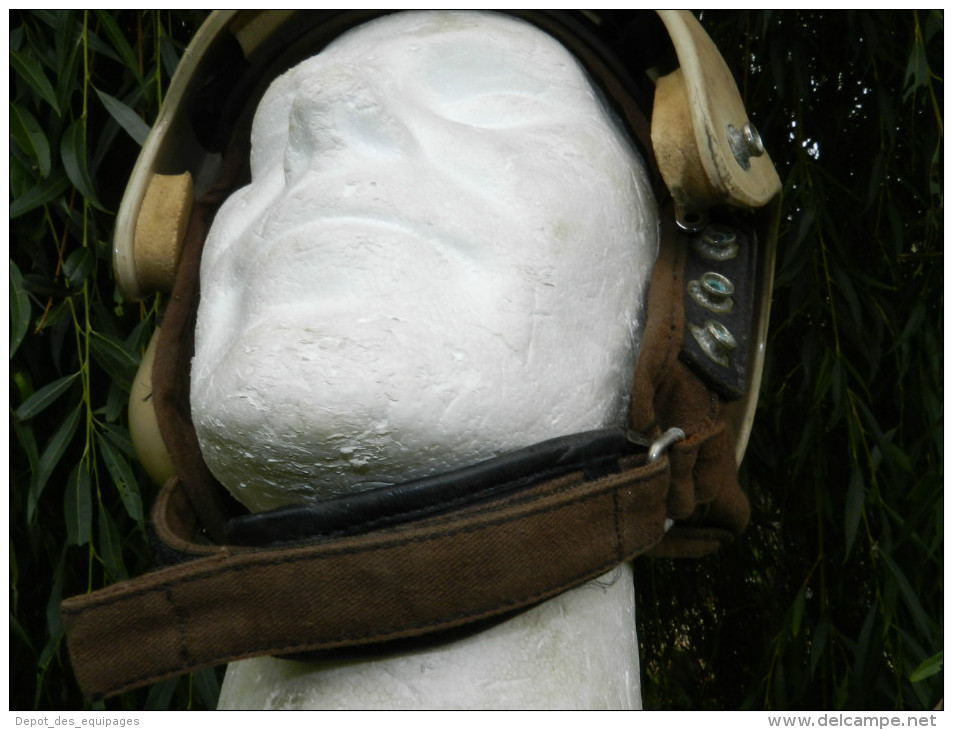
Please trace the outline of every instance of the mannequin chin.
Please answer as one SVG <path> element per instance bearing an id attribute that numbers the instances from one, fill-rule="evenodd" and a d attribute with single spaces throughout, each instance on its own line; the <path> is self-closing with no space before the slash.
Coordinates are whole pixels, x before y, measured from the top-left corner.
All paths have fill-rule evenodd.
<path id="1" fill-rule="evenodd" d="M 645 171 L 632 145 L 577 62 L 556 40 L 520 21 L 488 13 L 430 12 L 390 15 L 356 28 L 274 82 L 262 101 L 252 130 L 252 182 L 222 206 L 205 244 L 192 379 L 193 419 L 205 459 L 217 479 L 251 510 L 258 511 L 448 471 L 556 436 L 624 423 L 628 390 L 638 348 L 640 315 L 658 240 L 657 212 Z M 488 631 L 439 649 L 354 665 L 305 665 L 279 660 L 252 660 L 230 667 L 221 705 L 337 707 L 638 707 L 638 663 L 631 572 L 627 566 Z M 511 675 L 522 688 L 503 692 L 498 678 Z M 590 668 L 606 667 L 608 679 Z"/>

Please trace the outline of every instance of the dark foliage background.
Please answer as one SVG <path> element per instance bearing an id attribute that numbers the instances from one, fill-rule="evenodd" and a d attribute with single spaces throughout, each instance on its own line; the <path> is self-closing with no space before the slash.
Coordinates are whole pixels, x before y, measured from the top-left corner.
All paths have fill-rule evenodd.
<path id="1" fill-rule="evenodd" d="M 645 707 L 651 708 L 916 709 L 935 707 L 942 693 L 942 282 L 942 13 L 938 11 L 705 11 L 701 17 L 732 69 L 784 182 L 784 205 L 769 348 L 758 418 L 742 475 L 755 507 L 753 524 L 737 544 L 701 562 L 640 561 L 636 564 Z M 154 491 L 132 456 L 124 412 L 131 380 L 162 304 L 158 297 L 137 305 L 120 301 L 111 272 L 111 231 L 121 192 L 180 55 L 205 13 L 174 11 L 33 11 L 10 15 L 10 708 L 64 709 L 85 707 L 69 668 L 58 611 L 59 599 L 143 572 L 149 565 L 143 518 Z M 206 708 L 215 706 L 221 671 L 206 671 L 96 704 L 108 708 Z M 630 16 L 620 13 L 600 16 L 608 33 L 622 31 Z"/>
<path id="2" fill-rule="evenodd" d="M 941 700 L 943 644 L 942 357 L 942 13 L 913 11 L 705 12 L 701 18 L 729 63 L 784 183 L 784 204 L 767 359 L 758 416 L 742 474 L 755 507 L 753 524 L 734 547 L 698 564 L 642 562 L 637 565 L 646 706 L 672 708 L 872 709 L 933 708 Z"/>

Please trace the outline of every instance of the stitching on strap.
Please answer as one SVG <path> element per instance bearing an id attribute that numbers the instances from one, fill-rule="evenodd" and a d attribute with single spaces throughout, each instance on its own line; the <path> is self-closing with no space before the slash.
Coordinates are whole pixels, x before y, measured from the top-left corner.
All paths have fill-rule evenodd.
<path id="1" fill-rule="evenodd" d="M 620 563 L 624 558 L 624 540 L 622 524 L 622 513 L 619 489 L 615 489 L 612 493 L 612 499 L 613 519 L 615 534 L 615 548 L 616 558 Z"/>
<path id="2" fill-rule="evenodd" d="M 337 640 L 337 645 L 331 640 L 326 639 L 289 645 L 262 644 L 242 651 L 207 660 L 192 660 L 130 678 L 101 690 L 97 696 L 107 696 L 135 686 L 146 681 L 156 681 L 206 666 L 212 666 L 242 658 L 249 658 L 251 654 L 264 655 L 274 653 L 283 654 L 314 650 L 317 645 L 329 650 L 357 641 L 371 639 L 382 641 L 401 638 L 405 632 L 426 629 L 451 628 L 462 621 L 475 620 L 497 614 L 501 608 L 517 608 L 534 603 L 549 596 L 556 595 L 567 589 L 597 577 L 616 565 L 620 562 L 614 559 L 602 563 L 594 569 L 568 579 L 557 587 L 527 595 L 521 598 L 499 603 L 477 612 L 459 614 L 448 619 L 404 625 L 382 634 L 348 635 Z M 657 540 L 648 540 L 633 550 L 633 556 L 654 544 Z"/>
<path id="3" fill-rule="evenodd" d="M 188 648 L 185 629 L 186 623 L 186 615 L 183 609 L 175 600 L 171 588 L 164 589 L 164 595 L 171 606 L 176 619 L 176 626 L 178 631 L 179 641 L 178 653 L 182 659 L 182 664 L 187 664 L 193 661 Z"/>
<path id="4" fill-rule="evenodd" d="M 464 527 L 457 527 L 426 535 L 413 535 L 379 544 L 367 545 L 338 549 L 333 544 L 320 543 L 312 549 L 300 548 L 306 552 L 289 555 L 281 555 L 292 548 L 287 547 L 244 553 L 230 557 L 234 559 L 247 559 L 253 561 L 237 565 L 224 565 L 193 575 L 180 576 L 155 585 L 135 590 L 126 585 L 123 591 L 112 597 L 98 599 L 94 605 L 73 607 L 64 605 L 63 614 L 71 616 L 79 616 L 88 610 L 92 610 L 207 578 L 211 575 L 218 575 L 234 572 L 240 573 L 272 565 L 288 565 L 304 561 L 321 561 L 335 558 L 340 556 L 379 552 L 403 545 L 419 544 L 440 540 L 458 535 L 474 533 L 530 517 L 568 508 L 581 503 L 605 497 L 609 493 L 620 488 L 620 486 L 605 486 L 597 492 L 581 495 L 569 501 L 530 510 L 494 520 Z M 666 460 L 660 459 L 646 475 L 639 475 L 638 481 L 647 481 L 660 475 L 667 466 Z M 222 562 L 222 557 L 218 554 L 183 565 L 194 565 L 207 561 L 217 563 Z M 281 556 L 272 558 L 262 557 L 272 552 Z M 318 552 L 322 548 L 329 548 L 322 554 Z M 79 597 L 73 600 L 81 601 L 86 597 Z M 166 570 L 178 569 L 174 567 Z"/>

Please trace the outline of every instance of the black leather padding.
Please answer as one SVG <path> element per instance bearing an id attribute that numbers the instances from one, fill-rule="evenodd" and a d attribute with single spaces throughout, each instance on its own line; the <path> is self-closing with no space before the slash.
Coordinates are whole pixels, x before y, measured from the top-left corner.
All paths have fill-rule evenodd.
<path id="1" fill-rule="evenodd" d="M 645 452 L 644 447 L 633 443 L 622 428 L 607 428 L 558 437 L 466 467 L 430 477 L 365 490 L 307 504 L 289 506 L 231 518 L 226 527 L 228 545 L 259 546 L 306 542 L 358 534 L 472 506 L 516 492 L 523 488 L 575 471 L 582 471 L 587 479 L 594 479 L 620 471 L 619 458 Z"/>

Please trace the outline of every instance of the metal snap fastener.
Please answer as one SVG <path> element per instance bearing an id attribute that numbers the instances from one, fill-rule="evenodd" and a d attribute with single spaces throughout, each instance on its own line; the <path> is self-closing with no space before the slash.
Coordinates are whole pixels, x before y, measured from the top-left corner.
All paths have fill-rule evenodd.
<path id="1" fill-rule="evenodd" d="M 716 272 L 706 272 L 697 280 L 690 281 L 687 287 L 687 291 L 694 300 L 711 311 L 719 313 L 727 313 L 732 311 L 734 303 L 732 296 L 734 289 L 732 282 L 726 277 Z"/>
<path id="2" fill-rule="evenodd" d="M 702 327 L 691 323 L 689 328 L 693 336 L 707 357 L 717 364 L 725 367 L 729 367 L 729 356 L 737 347 L 737 342 L 729 330 L 722 324 L 713 320 L 707 320 Z"/>
<path id="3" fill-rule="evenodd" d="M 734 258 L 738 253 L 738 248 L 737 236 L 732 228 L 719 224 L 710 224 L 705 228 L 703 233 L 694 240 L 694 248 L 699 255 L 708 260 L 722 261 Z"/>
<path id="4" fill-rule="evenodd" d="M 703 230 L 706 226 L 708 222 L 708 218 L 706 212 L 687 209 L 681 206 L 676 206 L 676 224 L 684 231 L 691 234 L 697 233 Z"/>

